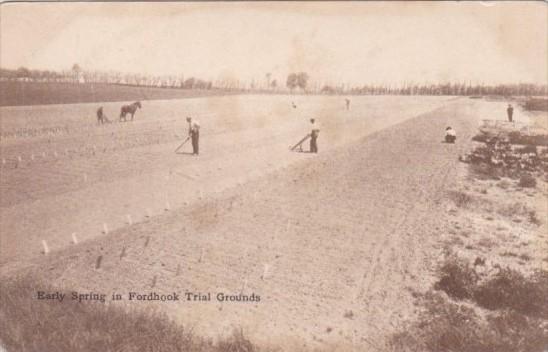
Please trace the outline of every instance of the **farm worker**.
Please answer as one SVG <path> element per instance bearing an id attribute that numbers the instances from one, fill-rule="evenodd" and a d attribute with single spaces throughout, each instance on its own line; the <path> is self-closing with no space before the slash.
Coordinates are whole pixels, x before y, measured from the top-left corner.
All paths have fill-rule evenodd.
<path id="1" fill-rule="evenodd" d="M 446 128 L 445 141 L 447 143 L 455 143 L 456 137 L 456 132 L 450 126 Z"/>
<path id="2" fill-rule="evenodd" d="M 514 110 L 511 104 L 508 104 L 507 113 L 509 123 L 510 122 L 514 121 L 513 120 L 513 110 Z"/>
<path id="3" fill-rule="evenodd" d="M 346 104 L 346 110 L 350 110 L 350 99 L 346 98 L 345 100 Z"/>
<path id="4" fill-rule="evenodd" d="M 199 135 L 200 125 L 198 121 L 194 120 L 193 121 L 191 117 L 187 117 L 187 121 L 189 125 L 189 130 L 188 132 L 191 139 L 193 151 L 193 155 L 199 155 Z"/>
<path id="5" fill-rule="evenodd" d="M 312 153 L 316 153 L 318 152 L 317 139 L 319 135 L 320 129 L 318 124 L 316 123 L 314 118 L 313 118 L 311 119 L 310 120 L 310 126 L 311 130 L 310 137 L 310 152 Z"/>
<path id="6" fill-rule="evenodd" d="M 103 108 L 102 106 L 98 108 L 97 113 L 96 111 L 98 123 L 104 123 L 104 119 Z"/>

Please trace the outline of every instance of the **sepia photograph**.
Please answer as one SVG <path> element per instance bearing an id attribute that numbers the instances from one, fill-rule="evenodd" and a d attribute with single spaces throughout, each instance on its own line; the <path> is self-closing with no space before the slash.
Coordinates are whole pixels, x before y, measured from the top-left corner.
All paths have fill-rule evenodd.
<path id="1" fill-rule="evenodd" d="M 0 352 L 548 352 L 548 2 L 542 1 L 59 1 L 30 2 L 3 1 L 0 10 Z"/>

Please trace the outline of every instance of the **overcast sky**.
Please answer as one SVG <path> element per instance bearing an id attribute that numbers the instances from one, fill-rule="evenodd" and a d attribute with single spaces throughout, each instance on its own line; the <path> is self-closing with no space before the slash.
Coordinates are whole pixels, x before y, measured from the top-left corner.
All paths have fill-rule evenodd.
<path id="1" fill-rule="evenodd" d="M 75 63 L 89 70 L 110 70 L 150 74 L 181 74 L 208 79 L 233 78 L 264 80 L 267 72 L 284 83 L 288 72 L 307 71 L 314 81 L 348 84 L 456 81 L 478 83 L 509 83 L 518 82 L 547 83 L 548 5 L 542 2 L 498 2 L 388 3 L 382 2 L 310 3 L 248 3 L 25 3 L 3 4 L 0 8 L 0 65 L 5 68 L 68 69 Z"/>

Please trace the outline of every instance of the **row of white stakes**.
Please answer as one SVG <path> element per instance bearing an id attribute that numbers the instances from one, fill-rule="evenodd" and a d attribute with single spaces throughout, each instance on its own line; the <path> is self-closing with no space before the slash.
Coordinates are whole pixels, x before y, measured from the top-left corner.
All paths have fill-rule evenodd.
<path id="1" fill-rule="evenodd" d="M 268 279 L 270 275 L 270 264 L 263 264 L 263 273 L 260 278 L 264 280 Z M 44 248 L 44 254 L 47 255 L 50 253 L 50 250 L 46 240 L 42 240 L 43 250 Z M 200 250 L 200 255 L 197 263 L 203 263 L 205 255 L 205 250 L 202 246 Z M 76 233 L 71 234 L 73 244 L 78 244 L 78 239 Z M 245 278 L 243 284 L 241 291 L 245 291 L 247 286 L 247 278 Z M 108 225 L 105 223 L 103 223 L 103 229 L 105 234 L 108 234 Z M 131 215 L 127 214 L 127 220 L 129 224 L 133 224 L 132 223 Z M 126 247 L 123 247 L 120 257 L 121 259 L 125 253 Z M 99 267 L 102 256 L 100 256 L 97 263 L 97 267 Z M 147 246 L 150 238 L 148 236 L 145 244 L 145 248 Z M 176 275 L 178 275 L 180 271 L 180 267 L 178 265 Z"/>
<path id="2" fill-rule="evenodd" d="M 23 159 L 21 155 L 18 155 L 17 158 L 17 162 L 20 163 L 24 160 Z M 42 158 L 46 158 L 48 154 L 45 151 L 41 153 L 42 157 Z M 33 152 L 30 156 L 30 160 L 33 161 L 35 160 L 35 155 Z M 52 153 L 55 158 L 57 158 L 59 155 L 57 151 L 53 151 L 53 153 Z M 68 155 L 71 150 L 67 149 L 64 150 L 65 155 Z M 2 164 L 4 164 L 4 166 L 7 162 L 5 158 L 2 158 Z M 94 152 L 98 150 L 97 149 L 96 145 L 93 145 L 92 149 L 93 147 Z"/>
<path id="3" fill-rule="evenodd" d="M 47 255 L 50 251 L 49 246 L 48 246 L 46 241 L 42 239 L 42 244 L 44 249 L 44 253 Z M 131 215 L 127 213 L 126 218 L 126 223 L 130 225 L 133 225 L 133 220 Z M 103 223 L 103 233 L 108 235 L 109 231 L 108 225 L 107 223 Z M 146 208 L 145 212 L 145 216 L 148 218 L 152 217 L 152 214 L 150 208 Z M 164 210 L 166 211 L 170 211 L 171 209 L 171 205 L 169 201 L 166 201 L 165 204 Z M 72 233 L 71 237 L 74 244 L 77 244 L 78 242 L 76 235 L 76 233 Z M 87 181 L 87 174 L 84 173 L 84 181 Z M 201 189 L 200 190 L 200 198 L 203 198 L 203 193 Z"/>
<path id="4" fill-rule="evenodd" d="M 18 155 L 17 157 L 17 161 L 18 163 L 22 163 L 23 159 L 21 155 Z M 35 160 L 35 154 L 31 154 L 30 156 L 30 160 L 33 161 Z M 59 155 L 57 151 L 55 151 L 52 153 L 56 159 Z M 42 158 L 46 158 L 47 156 L 47 152 L 43 151 L 45 152 L 40 153 L 42 154 Z M 98 146 L 94 145 L 92 147 L 94 153 L 97 152 L 97 147 Z M 64 150 L 65 155 L 68 155 L 71 150 L 67 149 Z M 5 158 L 2 158 L 2 163 L 4 166 L 7 162 Z"/>
<path id="5" fill-rule="evenodd" d="M 46 240 L 42 240 L 43 251 L 46 255 L 50 253 L 50 250 Z M 126 217 L 126 223 L 129 225 L 133 225 L 133 220 L 131 214 L 127 214 Z M 71 235 L 72 243 L 74 244 L 78 244 L 78 240 L 77 235 L 74 231 Z M 105 221 L 103 224 L 103 231 L 101 231 L 105 234 L 109 234 L 109 229 L 108 225 Z M 167 211 L 171 210 L 171 206 L 168 200 L 165 204 L 165 210 Z M 149 218 L 153 215 L 148 207 L 146 210 L 146 217 Z"/>

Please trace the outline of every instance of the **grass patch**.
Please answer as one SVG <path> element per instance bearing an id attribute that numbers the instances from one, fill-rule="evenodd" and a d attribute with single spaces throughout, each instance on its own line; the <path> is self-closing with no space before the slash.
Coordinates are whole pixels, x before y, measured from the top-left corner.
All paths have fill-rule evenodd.
<path id="1" fill-rule="evenodd" d="M 411 324 L 404 331 L 393 336 L 389 344 L 393 351 L 438 352 L 544 352 L 548 342 L 548 335 L 538 319 L 533 318 L 511 311 L 503 311 L 489 314 L 484 318 L 478 315 L 472 307 L 450 301 L 438 294 L 428 292 L 421 302 L 424 308 L 417 321 Z"/>
<path id="2" fill-rule="evenodd" d="M 474 197 L 469 194 L 465 192 L 452 190 L 448 192 L 448 198 L 452 201 L 453 201 L 456 206 L 460 208 L 467 208 L 471 206 L 474 202 Z"/>
<path id="3" fill-rule="evenodd" d="M 471 163 L 469 166 L 469 175 L 473 178 L 480 180 L 499 180 L 506 175 L 504 175 L 504 170 L 498 167 L 493 166 L 493 165 L 485 163 Z"/>
<path id="4" fill-rule="evenodd" d="M 506 251 L 502 253 L 501 252 L 500 256 L 505 257 L 518 257 L 518 255 L 517 254 L 513 252 Z"/>
<path id="5" fill-rule="evenodd" d="M 487 237 L 482 237 L 477 243 L 477 245 L 482 247 L 490 249 L 494 247 L 496 245 L 496 241 L 492 239 Z"/>
<path id="6" fill-rule="evenodd" d="M 516 203 L 508 204 L 501 206 L 497 209 L 497 213 L 505 217 L 509 218 L 513 218 L 513 222 L 521 222 L 515 217 L 520 216 L 526 218 L 530 223 L 538 226 L 541 225 L 541 221 L 538 217 L 536 211 L 530 208 L 524 204 L 519 202 L 514 202 Z"/>
<path id="7" fill-rule="evenodd" d="M 520 178 L 518 184 L 519 187 L 528 188 L 535 188 L 537 183 L 536 180 L 532 175 L 528 174 L 524 174 L 520 176 Z"/>
<path id="8" fill-rule="evenodd" d="M 393 351 L 438 352 L 545 352 L 548 345 L 548 272 L 541 271 L 527 277 L 514 270 L 502 268 L 497 274 L 482 280 L 468 262 L 455 256 L 450 256 L 440 268 L 440 278 L 433 289 L 444 291 L 447 295 L 431 290 L 421 297 L 420 305 L 423 309 L 416 320 L 408 323 L 401 332 L 392 336 L 389 345 Z"/>
<path id="9" fill-rule="evenodd" d="M 174 322 L 165 315 L 152 309 L 144 310 L 126 310 L 116 306 L 97 302 L 79 303 L 66 298 L 63 302 L 42 301 L 35 298 L 38 290 L 56 292 L 54 288 L 34 283 L 29 278 L 0 282 L 0 339 L 7 351 L 42 351 L 69 352 L 80 351 L 169 352 L 183 351 L 188 352 L 251 352 L 260 351 L 244 335 L 241 331 L 235 331 L 232 336 L 222 339 L 215 343 L 210 339 L 198 337 L 191 331 Z"/>

